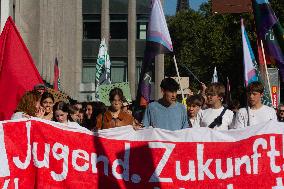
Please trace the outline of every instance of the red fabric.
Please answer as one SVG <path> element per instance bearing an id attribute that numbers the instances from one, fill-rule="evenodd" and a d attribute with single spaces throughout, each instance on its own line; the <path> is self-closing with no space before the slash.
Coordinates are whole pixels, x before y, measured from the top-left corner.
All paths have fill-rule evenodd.
<path id="1" fill-rule="evenodd" d="M 56 57 L 54 67 L 54 90 L 58 91 L 59 89 L 58 84 L 59 76 L 59 72 L 58 61 Z"/>
<path id="2" fill-rule="evenodd" d="M 142 141 L 140 137 L 132 141 L 111 139 L 104 137 L 93 136 L 91 132 L 88 134 L 82 130 L 67 128 L 63 125 L 48 124 L 33 120 L 29 121 L 13 122 L 4 123 L 0 130 L 0 147 L 1 151 L 0 162 L 0 187 L 10 181 L 8 188 L 33 189 L 64 189 L 68 188 L 93 189 L 153 189 L 157 188 L 162 189 L 252 189 L 279 189 L 284 187 L 282 183 L 283 171 L 282 166 L 284 162 L 283 155 L 283 133 L 274 134 L 272 129 L 278 126 L 280 131 L 282 125 L 268 125 L 272 133 L 264 134 L 259 134 L 237 141 L 225 133 L 220 133 L 222 140 L 231 139 L 231 142 L 186 142 L 158 141 L 162 138 L 166 141 L 169 134 L 178 135 L 177 132 L 160 132 L 155 141 Z M 264 130 L 264 126 L 260 128 L 252 127 L 253 131 L 258 130 Z M 251 131 L 239 131 L 240 135 Z M 122 129 L 115 135 L 120 135 Z M 201 128 L 196 134 L 202 131 Z M 198 130 L 190 130 L 193 132 Z"/>
<path id="3" fill-rule="evenodd" d="M 259 37 L 257 40 L 258 57 L 258 60 L 260 65 L 264 65 L 264 59 L 262 51 L 261 43 Z M 266 62 L 267 66 L 269 64 L 271 64 L 271 62 L 268 56 L 265 54 L 266 56 Z"/>
<path id="4" fill-rule="evenodd" d="M 11 17 L 9 17 L 1 34 L 0 39 L 0 120 L 5 120 L 10 118 L 14 111 L 19 101 L 23 94 L 27 91 L 32 90 L 35 85 L 43 82 L 34 64 L 31 56 L 20 35 Z"/>

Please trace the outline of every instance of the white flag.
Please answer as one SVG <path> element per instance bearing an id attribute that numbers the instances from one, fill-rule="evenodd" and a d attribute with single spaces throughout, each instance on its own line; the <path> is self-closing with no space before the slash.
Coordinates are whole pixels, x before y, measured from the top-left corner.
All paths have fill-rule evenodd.
<path id="1" fill-rule="evenodd" d="M 110 73 L 111 67 L 111 63 L 109 57 L 108 50 L 104 39 L 103 38 L 100 45 L 98 57 L 96 65 L 96 93 L 99 86 L 103 84 L 111 84 L 111 77 Z"/>
<path id="2" fill-rule="evenodd" d="M 217 70 L 215 66 L 214 71 L 211 83 L 215 83 L 219 81 L 218 80 Z"/>

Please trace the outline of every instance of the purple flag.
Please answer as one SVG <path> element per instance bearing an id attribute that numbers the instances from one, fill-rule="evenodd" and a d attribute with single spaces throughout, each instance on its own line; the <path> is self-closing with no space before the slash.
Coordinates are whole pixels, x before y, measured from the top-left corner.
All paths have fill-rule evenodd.
<path id="1" fill-rule="evenodd" d="M 152 0 L 152 8 L 148 28 L 147 38 L 143 64 L 142 67 L 137 95 L 137 99 L 141 106 L 146 106 L 150 102 L 151 86 L 151 72 L 153 69 L 152 63 L 156 55 L 161 54 L 173 52 L 173 48 L 172 43 L 168 29 L 163 10 L 160 0 Z"/>

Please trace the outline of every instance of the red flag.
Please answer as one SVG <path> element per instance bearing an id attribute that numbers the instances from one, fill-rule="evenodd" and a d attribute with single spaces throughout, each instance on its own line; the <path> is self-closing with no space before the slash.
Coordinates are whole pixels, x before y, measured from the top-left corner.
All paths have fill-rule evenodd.
<path id="1" fill-rule="evenodd" d="M 59 71 L 58 62 L 57 58 L 55 58 L 54 69 L 54 83 L 53 87 L 54 85 L 54 90 L 58 91 L 59 89 Z"/>
<path id="2" fill-rule="evenodd" d="M 32 58 L 11 17 L 9 17 L 6 22 L 5 26 L 0 36 L 0 105 L 0 120 L 6 120 L 11 118 L 11 116 L 15 110 L 17 105 L 23 94 L 27 91 L 32 90 L 35 85 L 43 82 L 33 62 Z"/>
<path id="3" fill-rule="evenodd" d="M 258 56 L 259 64 L 262 65 L 264 65 L 264 59 L 262 50 L 261 43 L 259 37 L 257 39 Z M 269 57 L 266 55 L 266 64 L 271 64 Z"/>

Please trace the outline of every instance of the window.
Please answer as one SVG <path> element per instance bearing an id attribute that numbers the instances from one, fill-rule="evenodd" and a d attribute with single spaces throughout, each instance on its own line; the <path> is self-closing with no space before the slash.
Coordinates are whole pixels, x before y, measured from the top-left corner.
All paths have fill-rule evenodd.
<path id="1" fill-rule="evenodd" d="M 149 14 L 137 14 L 137 39 L 141 39 L 145 40 L 147 36 L 147 30 L 148 26 Z"/>
<path id="2" fill-rule="evenodd" d="M 111 14 L 110 17 L 110 39 L 127 39 L 128 37 L 128 21 L 127 23 L 128 15 L 126 14 Z"/>
<path id="3" fill-rule="evenodd" d="M 128 37 L 128 29 L 127 22 L 111 22 L 110 25 L 110 38 L 113 39 L 127 39 Z"/>
<path id="4" fill-rule="evenodd" d="M 128 1 L 130 0 L 109 0 L 109 10 L 110 14 L 127 14 L 128 12 Z"/>
<path id="5" fill-rule="evenodd" d="M 101 33 L 101 23 L 99 22 L 84 22 L 83 25 L 83 39 L 100 39 Z"/>
<path id="6" fill-rule="evenodd" d="M 151 0 L 138 0 L 140 1 L 136 1 L 136 9 L 138 14 L 149 14 L 149 13 L 151 9 Z"/>
<path id="7" fill-rule="evenodd" d="M 84 58 L 83 61 L 82 78 L 82 82 L 85 83 L 95 83 L 95 77 L 96 71 L 95 67 L 96 63 L 96 58 Z"/>
<path id="8" fill-rule="evenodd" d="M 83 17 L 83 39 L 100 39 L 101 35 L 101 15 L 97 14 L 84 14 Z"/>
<path id="9" fill-rule="evenodd" d="M 95 66 L 83 66 L 82 73 L 82 82 L 85 83 L 95 83 L 95 77 L 96 71 Z"/>
<path id="10" fill-rule="evenodd" d="M 114 58 L 112 59 L 111 60 L 111 79 L 112 83 L 125 82 L 127 81 L 127 58 Z"/>
<path id="11" fill-rule="evenodd" d="M 137 39 L 142 39 L 146 40 L 147 34 L 147 22 L 138 22 L 137 25 Z"/>
<path id="12" fill-rule="evenodd" d="M 101 12 L 101 10 L 102 0 L 82 0 L 82 8 L 83 14 L 100 14 Z"/>

